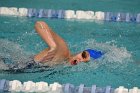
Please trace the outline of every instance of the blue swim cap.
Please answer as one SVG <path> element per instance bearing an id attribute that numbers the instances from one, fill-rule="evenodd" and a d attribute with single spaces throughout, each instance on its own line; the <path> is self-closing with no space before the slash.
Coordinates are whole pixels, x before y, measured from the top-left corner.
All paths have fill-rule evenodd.
<path id="1" fill-rule="evenodd" d="M 99 58 L 104 54 L 100 51 L 99 51 L 91 49 L 88 49 L 84 51 L 86 51 L 91 55 L 89 56 L 95 59 Z"/>

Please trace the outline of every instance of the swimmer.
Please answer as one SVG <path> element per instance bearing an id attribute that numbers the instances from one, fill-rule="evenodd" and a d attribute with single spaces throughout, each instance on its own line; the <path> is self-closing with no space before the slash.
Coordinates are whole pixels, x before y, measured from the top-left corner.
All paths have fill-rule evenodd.
<path id="1" fill-rule="evenodd" d="M 85 51 L 79 53 L 75 55 L 72 55 L 66 43 L 60 36 L 53 32 L 49 26 L 44 22 L 42 21 L 38 21 L 37 23 L 36 21 L 35 28 L 37 32 L 42 38 L 46 43 L 47 45 L 48 43 L 49 48 L 47 48 L 36 55 L 34 57 L 34 61 L 36 62 L 43 63 L 41 64 L 46 63 L 50 66 L 57 65 L 57 64 L 61 64 L 64 60 L 68 62 L 68 63 L 72 65 L 76 65 L 81 62 L 86 62 L 90 61 L 91 57 L 92 58 L 96 59 L 101 57 L 104 54 L 100 51 L 90 49 L 84 50 Z"/>
<path id="2" fill-rule="evenodd" d="M 61 64 L 64 64 L 64 62 L 68 62 L 65 64 L 76 65 L 81 62 L 86 62 L 90 61 L 91 58 L 96 59 L 100 58 L 103 54 L 101 51 L 99 51 L 91 49 L 84 50 L 84 51 L 79 53 L 75 55 L 72 55 L 65 41 L 58 35 L 54 32 L 52 30 L 45 22 L 41 21 L 37 21 L 35 24 L 35 29 L 37 32 L 49 47 L 45 49 L 39 53 L 34 56 L 29 58 L 28 61 L 24 62 L 20 61 L 18 63 L 14 64 L 12 64 L 8 65 L 9 70 L 19 70 L 31 68 L 41 67 L 46 66 L 46 67 L 50 67 Z M 4 61 L 8 59 L 3 59 L 3 60 L 6 64 L 6 61 Z"/>

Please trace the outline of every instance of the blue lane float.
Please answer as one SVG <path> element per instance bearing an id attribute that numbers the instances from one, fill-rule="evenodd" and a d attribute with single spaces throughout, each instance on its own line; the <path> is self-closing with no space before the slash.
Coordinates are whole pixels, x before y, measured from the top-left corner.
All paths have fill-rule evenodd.
<path id="1" fill-rule="evenodd" d="M 26 9 L 28 8 L 23 8 L 9 7 L 11 8 L 5 7 L 0 7 L 0 15 L 3 15 L 18 16 L 35 17 L 40 18 L 48 18 L 65 19 L 71 19 L 84 20 L 82 19 L 87 20 L 102 20 L 106 21 L 123 22 L 133 22 L 140 23 L 140 13 L 133 13 L 135 14 L 130 13 L 114 12 L 109 12 L 95 11 L 97 12 L 92 11 L 88 11 L 76 10 L 77 11 L 71 10 L 62 10 L 46 9 L 38 9 L 32 8 Z"/>
<path id="2" fill-rule="evenodd" d="M 63 85 L 64 87 L 63 86 L 64 93 L 74 93 L 75 91 L 75 86 L 71 84 L 65 84 Z"/>
<path id="3" fill-rule="evenodd" d="M 61 19 L 64 18 L 65 14 L 64 16 L 65 12 L 64 10 L 58 10 L 46 9 L 42 9 L 36 10 L 38 9 L 30 9 L 32 8 L 28 9 L 27 17 L 32 17 L 45 18 L 57 18 Z"/>
<path id="4" fill-rule="evenodd" d="M 0 93 L 7 92 L 9 89 L 9 81 L 4 79 L 3 79 L 1 80 L 0 81 Z"/>
<path id="5" fill-rule="evenodd" d="M 9 81 L 9 80 L 2 79 L 1 81 L 0 79 L 0 93 L 22 93 L 20 92 L 25 93 L 140 93 L 140 89 L 137 87 L 132 88 L 134 89 L 128 89 L 122 86 L 120 86 L 117 88 L 116 89 L 111 87 L 112 86 L 100 87 L 95 86 L 97 85 L 92 85 L 92 87 L 87 87 L 83 84 L 82 84 L 78 86 L 74 86 L 73 84 L 68 84 L 70 83 L 64 84 L 62 85 L 56 82 L 52 83 L 54 84 L 49 84 L 46 82 L 40 81 L 42 82 L 32 82 L 34 81 L 21 82 L 18 80 Z"/>
<path id="6" fill-rule="evenodd" d="M 136 22 L 140 23 L 140 13 L 137 14 Z"/>
<path id="7" fill-rule="evenodd" d="M 106 12 L 105 15 L 105 19 L 103 20 L 110 21 L 126 21 L 126 14 L 124 13 L 118 13 Z"/>
<path id="8" fill-rule="evenodd" d="M 28 17 L 37 17 L 38 15 L 38 11 L 35 9 L 28 9 L 27 16 Z"/>

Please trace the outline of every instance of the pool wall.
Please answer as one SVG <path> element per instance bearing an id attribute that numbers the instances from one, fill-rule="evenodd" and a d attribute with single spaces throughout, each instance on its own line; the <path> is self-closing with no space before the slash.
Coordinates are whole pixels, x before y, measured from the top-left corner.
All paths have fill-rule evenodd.
<path id="1" fill-rule="evenodd" d="M 96 12 L 92 11 L 88 11 L 76 10 L 78 11 L 70 10 L 60 10 L 46 9 L 42 9 L 28 8 L 30 9 L 24 8 L 8 7 L 0 7 L 0 15 L 4 15 L 21 16 L 31 17 L 46 18 L 53 18 L 66 19 L 70 19 L 87 20 L 103 20 L 107 21 L 128 22 L 135 22 L 140 23 L 140 13 L 132 13 L 134 14 L 130 13 L 114 12 L 106 12 L 98 11 Z"/>
<path id="2" fill-rule="evenodd" d="M 117 89 L 110 87 L 112 86 L 107 86 L 102 88 L 95 86 L 97 85 L 92 85 L 91 87 L 87 87 L 83 84 L 79 85 L 80 86 L 75 86 L 72 84 L 64 84 L 62 85 L 56 82 L 52 83 L 54 84 L 49 84 L 46 82 L 40 81 L 42 82 L 37 82 L 29 81 L 21 83 L 20 81 L 16 80 L 11 81 L 3 79 L 1 79 L 0 82 L 0 92 L 4 93 L 5 91 L 5 93 L 9 92 L 7 93 L 23 92 L 28 93 L 26 92 L 30 93 L 28 92 L 43 93 L 41 92 L 46 93 L 140 93 L 140 89 L 137 88 L 139 87 L 134 87 L 133 89 L 129 89 L 122 87 L 124 86 L 119 86 L 119 88 L 115 88 Z"/>

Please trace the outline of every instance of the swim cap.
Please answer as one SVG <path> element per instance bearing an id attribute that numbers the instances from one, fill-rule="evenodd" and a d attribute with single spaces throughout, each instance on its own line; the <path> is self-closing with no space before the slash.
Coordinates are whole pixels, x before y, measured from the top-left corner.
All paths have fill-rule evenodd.
<path id="1" fill-rule="evenodd" d="M 95 59 L 99 58 L 104 54 L 100 51 L 90 49 L 86 49 L 88 50 L 84 50 L 86 51 L 91 55 L 89 56 Z"/>

